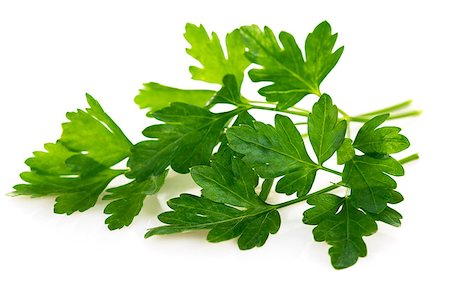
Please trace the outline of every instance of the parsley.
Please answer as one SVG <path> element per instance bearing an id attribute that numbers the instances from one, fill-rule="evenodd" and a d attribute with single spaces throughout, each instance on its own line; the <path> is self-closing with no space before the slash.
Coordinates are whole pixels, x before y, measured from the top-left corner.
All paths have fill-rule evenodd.
<path id="1" fill-rule="evenodd" d="M 183 194 L 167 201 L 170 210 L 159 215 L 162 226 L 149 229 L 145 236 L 164 235 L 196 230 L 208 230 L 207 241 L 218 242 L 236 238 L 240 250 L 263 246 L 270 235 L 278 233 L 281 223 L 279 209 L 302 202 L 311 206 L 303 213 L 303 223 L 314 226 L 313 236 L 316 241 L 329 243 L 332 266 L 338 269 L 349 267 L 368 254 L 364 238 L 377 232 L 377 221 L 400 227 L 402 215 L 391 207 L 403 200 L 394 177 L 405 175 L 403 164 L 419 158 L 417 153 L 398 160 L 395 156 L 411 145 L 399 127 L 383 125 L 388 120 L 418 115 L 420 111 L 398 112 L 410 105 L 411 100 L 357 116 L 351 116 L 335 105 L 329 95 L 321 92 L 320 85 L 340 59 L 344 48 L 335 49 L 337 38 L 328 22 L 322 22 L 307 36 L 304 51 L 288 32 L 280 32 L 278 41 L 272 30 L 266 27 L 262 30 L 256 25 L 242 27 L 227 34 L 224 48 L 215 32 L 210 35 L 202 25 L 187 24 L 185 37 L 191 47 L 186 50 L 201 66 L 190 66 L 191 78 L 222 86 L 203 90 L 184 90 L 153 82 L 146 83 L 134 100 L 142 108 L 148 110 L 147 115 L 160 122 L 143 130 L 144 140 L 133 144 L 106 113 L 95 99 L 87 94 L 88 108 L 67 114 L 68 122 L 64 123 L 61 139 L 44 145 L 45 151 L 36 151 L 26 162 L 30 170 L 20 174 L 25 183 L 15 185 L 13 194 L 37 197 L 51 195 L 56 196 L 54 212 L 68 215 L 90 209 L 101 199 L 109 202 L 104 211 L 107 216 L 105 222 L 111 231 L 129 226 L 141 210 L 146 197 L 159 192 L 170 169 L 179 173 L 190 173 L 194 181 L 201 189 L 201 195 Z M 248 75 L 253 82 L 264 82 L 265 86 L 258 91 L 267 101 L 252 101 L 243 96 L 241 90 L 246 69 L 251 65 Z M 258 109 L 276 112 L 273 125 L 256 121 Z M 311 192 L 316 177 L 329 174 L 331 184 Z M 307 95 L 316 95 L 317 99 L 311 110 L 295 106 Z M 278 204 L 268 200 L 273 189 L 277 193 L 295 197 Z M 363 123 L 353 140 L 349 126 L 352 122 Z M 121 186 L 111 186 L 111 181 L 120 175 L 129 181 Z M 210 110 L 218 104 L 226 104 L 235 108 L 220 112 Z M 128 166 L 124 169 L 117 166 L 125 159 Z M 290 117 L 305 118 L 296 124 Z"/>

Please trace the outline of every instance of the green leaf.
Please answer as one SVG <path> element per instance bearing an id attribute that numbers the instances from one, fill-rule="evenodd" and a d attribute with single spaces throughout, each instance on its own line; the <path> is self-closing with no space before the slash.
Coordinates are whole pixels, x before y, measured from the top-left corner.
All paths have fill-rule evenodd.
<path id="1" fill-rule="evenodd" d="M 303 223 L 310 225 L 316 225 L 325 220 L 334 217 L 340 207 L 342 206 L 344 199 L 333 194 L 324 193 L 326 194 L 320 194 L 316 196 L 310 197 L 307 201 L 308 204 L 315 207 L 306 210 L 303 214 Z"/>
<path id="2" fill-rule="evenodd" d="M 263 201 L 266 201 L 271 191 L 274 180 L 275 179 L 271 178 L 269 179 L 265 179 L 262 184 L 261 189 L 259 196 Z"/>
<path id="3" fill-rule="evenodd" d="M 363 208 L 365 211 L 373 213 L 381 213 L 386 207 L 387 203 L 391 201 L 394 197 L 393 191 L 397 186 L 396 182 L 388 175 L 400 176 L 404 175 L 404 170 L 401 164 L 391 157 L 381 158 L 376 158 L 366 155 L 361 156 L 356 156 L 345 164 L 342 177 L 345 184 L 351 188 L 351 198 L 356 207 Z"/>
<path id="4" fill-rule="evenodd" d="M 63 132 L 59 141 L 66 147 L 71 150 L 77 152 L 87 152 L 85 155 L 104 165 L 110 166 L 115 164 L 126 158 L 129 154 L 132 144 L 117 125 L 113 121 L 104 111 L 98 102 L 91 96 L 87 94 L 87 100 L 90 107 L 85 110 L 87 111 L 79 110 L 76 112 L 70 112 L 66 114 L 70 122 L 63 123 Z"/>
<path id="5" fill-rule="evenodd" d="M 167 171 L 158 176 L 153 176 L 143 181 L 138 181 L 134 180 L 127 184 L 107 190 L 108 194 L 103 197 L 103 200 L 113 200 L 105 208 L 104 213 L 111 215 L 105 221 L 105 222 L 110 230 L 120 229 L 131 224 L 135 216 L 137 216 L 141 210 L 145 199 L 147 196 L 156 194 L 163 185 L 168 172 Z"/>
<path id="6" fill-rule="evenodd" d="M 401 129 L 397 127 L 386 127 L 376 128 L 389 118 L 389 114 L 383 114 L 375 117 L 365 123 L 358 132 L 353 145 L 356 148 L 367 154 L 377 153 L 378 154 L 391 154 L 400 152 L 408 148 L 410 144 L 407 138 L 399 133 Z"/>
<path id="7" fill-rule="evenodd" d="M 253 127 L 246 125 L 242 125 L 238 127 L 232 127 L 227 130 L 227 137 L 231 148 L 235 151 L 244 155 L 244 161 L 254 168 L 260 177 L 267 178 L 275 178 L 283 176 L 278 182 L 276 186 L 276 191 L 281 193 L 292 194 L 296 192 L 299 196 L 307 194 L 311 187 L 315 177 L 316 172 L 319 167 L 311 160 L 307 153 L 301 136 L 292 121 L 287 117 L 280 115 L 276 115 L 275 120 L 275 127 L 259 122 L 254 122 Z"/>
<path id="8" fill-rule="evenodd" d="M 347 268 L 356 263 L 359 257 L 365 257 L 367 254 L 367 249 L 362 237 L 371 235 L 377 231 L 377 225 L 373 219 L 354 207 L 347 201 L 334 195 L 328 194 L 324 194 L 319 196 L 310 198 L 307 202 L 314 207 L 305 211 L 303 220 L 306 224 L 317 225 L 313 230 L 314 239 L 319 242 L 324 241 L 331 245 L 329 253 L 333 267 L 337 269 Z"/>
<path id="9" fill-rule="evenodd" d="M 369 213 L 367 214 L 370 216 L 375 220 L 380 221 L 385 223 L 396 227 L 400 227 L 401 223 L 402 216 L 400 213 L 388 206 L 383 210 L 383 211 L 377 214 Z"/>
<path id="10" fill-rule="evenodd" d="M 65 214 L 69 215 L 77 211 L 84 211 L 95 205 L 100 195 L 113 178 L 122 175 L 124 171 L 110 168 L 128 156 L 131 144 L 119 128 L 103 110 L 97 101 L 87 94 L 87 99 L 90 106 L 86 111 L 81 110 L 66 114 L 70 122 L 63 124 L 63 132 L 61 138 L 55 143 L 44 144 L 45 151 L 34 152 L 34 156 L 26 160 L 26 164 L 30 167 L 30 171 L 22 173 L 21 178 L 27 183 L 14 186 L 14 195 L 27 195 L 35 197 L 52 195 L 56 196 L 55 213 Z"/>
<path id="11" fill-rule="evenodd" d="M 235 76 L 239 86 L 241 85 L 243 78 L 243 73 L 250 63 L 244 55 L 245 47 L 239 30 L 235 30 L 226 36 L 226 41 L 227 55 L 226 57 L 217 34 L 213 32 L 210 38 L 203 25 L 198 26 L 191 24 L 186 24 L 186 30 L 185 37 L 192 47 L 185 50 L 188 54 L 197 60 L 202 64 L 202 68 L 191 66 L 190 70 L 193 79 L 205 81 L 205 82 L 222 84 L 222 81 L 226 74 L 231 74 Z"/>
<path id="12" fill-rule="evenodd" d="M 346 121 L 343 120 L 338 122 L 338 109 L 332 102 L 331 98 L 327 94 L 323 94 L 320 98 L 314 105 L 311 113 L 308 118 L 308 133 L 310 141 L 318 159 L 319 164 L 321 165 L 331 157 L 335 153 L 342 143 L 345 136 L 347 125 Z"/>
<path id="13" fill-rule="evenodd" d="M 231 158 L 227 165 L 220 163 L 217 167 L 215 159 L 211 162 L 211 166 L 194 166 L 191 171 L 191 175 L 193 179 L 199 186 L 203 188 L 202 195 L 211 200 L 220 203 L 224 203 L 235 206 L 239 206 L 247 208 L 263 206 L 264 202 L 259 198 L 254 189 L 258 183 L 258 178 L 254 171 L 250 168 L 241 160 L 237 158 Z M 231 169 L 228 167 L 231 163 Z"/>
<path id="14" fill-rule="evenodd" d="M 334 52 L 332 52 L 337 38 L 337 34 L 331 34 L 331 26 L 326 22 L 322 22 L 308 35 L 305 45 L 305 59 L 293 36 L 286 32 L 281 32 L 279 36 L 281 47 L 272 31 L 266 26 L 263 31 L 256 25 L 241 27 L 241 32 L 248 50 L 246 54 L 248 59 L 253 63 L 260 65 L 262 69 L 252 69 L 249 73 L 251 80 L 255 82 L 265 81 L 274 83 L 259 90 L 260 94 L 266 97 L 267 101 L 278 102 L 279 109 L 285 109 L 294 105 L 308 94 L 320 95 L 320 84 L 326 76 L 337 63 L 343 51 L 343 46 Z"/>
<path id="15" fill-rule="evenodd" d="M 206 198 L 187 194 L 183 194 L 178 198 L 172 199 L 167 202 L 169 206 L 174 211 L 165 212 L 158 216 L 160 221 L 169 225 L 153 228 L 148 231 L 145 236 L 147 238 L 156 235 L 164 235 L 197 230 L 210 230 L 207 237 L 207 241 L 215 243 L 239 237 L 238 241 L 238 245 L 240 249 L 244 250 L 262 246 L 267 239 L 269 234 L 275 234 L 278 230 L 280 226 L 280 216 L 276 210 L 257 211 L 253 212 L 249 211 L 244 211 L 219 203 L 217 203 Z"/>
<path id="16" fill-rule="evenodd" d="M 150 115 L 154 112 L 169 106 L 171 103 L 180 102 L 186 103 L 200 107 L 204 107 L 211 99 L 215 95 L 215 91 L 207 90 L 189 90 L 179 89 L 162 85 L 154 82 L 144 84 L 144 89 L 140 90 L 138 95 L 134 99 L 135 103 L 142 109 L 146 108 L 150 109 L 148 115 Z"/>
<path id="17" fill-rule="evenodd" d="M 210 103 L 225 103 L 232 104 L 238 106 L 242 104 L 248 102 L 242 99 L 240 93 L 240 88 L 238 84 L 234 75 L 226 75 L 223 79 L 223 86 L 212 99 Z"/>
<path id="18" fill-rule="evenodd" d="M 337 163 L 340 165 L 344 164 L 350 160 L 355 156 L 355 150 L 353 147 L 351 139 L 347 138 L 345 138 L 340 146 L 337 151 Z"/>
<path id="19" fill-rule="evenodd" d="M 144 129 L 143 134 L 151 140 L 140 142 L 134 146 L 128 163 L 130 170 L 126 177 L 142 180 L 151 176 L 157 176 L 163 173 L 169 165 L 177 172 L 182 173 L 188 173 L 191 167 L 197 165 L 208 165 L 213 149 L 218 143 L 225 126 L 233 116 L 240 112 L 237 110 L 218 114 L 212 113 L 205 109 L 183 103 L 174 103 L 168 107 L 154 113 L 153 116 L 158 120 L 165 122 L 166 124 L 153 125 Z"/>
<path id="20" fill-rule="evenodd" d="M 280 224 L 280 217 L 274 206 L 268 205 L 256 194 L 255 188 L 259 180 L 253 170 L 240 159 L 231 155 L 229 149 L 225 146 L 213 159 L 210 166 L 194 166 L 191 173 L 195 182 L 202 187 L 202 197 L 187 194 L 183 194 L 178 198 L 168 201 L 168 206 L 174 210 L 160 214 L 159 219 L 168 225 L 151 229 L 147 232 L 146 237 L 154 235 L 168 234 L 201 229 L 209 229 L 208 242 L 218 242 L 239 237 L 238 244 L 240 249 L 248 249 L 261 246 L 265 243 L 270 233 L 274 234 L 278 231 Z"/>
<path id="21" fill-rule="evenodd" d="M 52 195 L 57 195 L 54 210 L 55 213 L 69 215 L 77 211 L 83 212 L 95 205 L 100 195 L 112 179 L 123 173 L 123 171 L 117 170 L 113 170 L 103 167 L 101 171 L 85 176 L 79 174 L 83 174 L 83 170 L 72 171 L 71 174 L 52 174 L 41 172 L 37 170 L 21 173 L 21 178 L 28 184 L 19 184 L 13 187 L 15 190 L 14 195 L 26 195 L 34 197 L 38 197 Z M 78 156 L 77 160 L 87 160 L 92 164 L 98 164 L 90 158 L 85 156 Z M 80 162 L 80 164 L 86 165 L 86 162 Z"/>

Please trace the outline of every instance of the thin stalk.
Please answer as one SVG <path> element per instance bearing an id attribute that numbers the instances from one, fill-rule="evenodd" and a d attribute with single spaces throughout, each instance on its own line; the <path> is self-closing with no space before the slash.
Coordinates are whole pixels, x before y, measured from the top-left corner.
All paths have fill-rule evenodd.
<path id="1" fill-rule="evenodd" d="M 284 202 L 279 204 L 273 205 L 275 209 L 277 209 L 295 204 L 306 200 L 311 197 L 328 192 L 342 186 L 342 183 L 340 182 L 338 183 L 336 183 L 325 188 L 317 191 L 313 193 L 294 199 Z"/>
<path id="2" fill-rule="evenodd" d="M 320 169 L 327 172 L 332 173 L 337 175 L 342 176 L 342 173 L 338 171 L 322 166 L 320 166 Z"/>
<path id="3" fill-rule="evenodd" d="M 412 100 L 410 98 L 409 100 L 393 105 L 388 107 L 373 111 L 359 115 L 358 117 L 367 116 L 371 116 L 386 113 L 388 113 L 399 110 L 410 105 L 412 102 Z"/>
<path id="4" fill-rule="evenodd" d="M 416 111 L 411 111 L 399 114 L 393 115 L 392 114 L 389 118 L 390 120 L 394 119 L 398 119 L 413 116 L 418 116 L 423 112 L 420 110 L 414 110 Z"/>
<path id="5" fill-rule="evenodd" d="M 399 160 L 398 162 L 402 164 L 405 164 L 412 161 L 419 159 L 419 157 L 418 153 L 416 153 L 411 155 L 410 155 L 404 158 Z"/>
<path id="6" fill-rule="evenodd" d="M 275 107 L 269 107 L 257 105 L 253 105 L 247 108 L 252 109 L 267 110 L 271 111 L 282 112 L 295 115 L 307 117 L 309 116 L 309 113 L 301 111 L 294 111 L 287 109 L 289 110 L 280 110 Z"/>
<path id="7" fill-rule="evenodd" d="M 415 111 L 411 111 L 403 113 L 391 115 L 389 116 L 388 120 L 398 119 L 413 116 L 417 116 L 421 114 L 423 112 L 420 110 L 413 110 Z M 372 117 L 373 116 L 367 117 L 369 116 L 358 116 L 356 117 L 349 117 L 348 120 L 354 122 L 361 122 L 363 123 L 369 121 Z"/>

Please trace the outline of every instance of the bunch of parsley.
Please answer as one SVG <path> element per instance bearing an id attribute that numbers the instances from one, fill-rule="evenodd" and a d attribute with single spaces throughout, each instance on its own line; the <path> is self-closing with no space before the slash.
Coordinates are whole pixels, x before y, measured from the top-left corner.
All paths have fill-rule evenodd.
<path id="1" fill-rule="evenodd" d="M 87 95 L 89 108 L 67 114 L 68 122 L 64 123 L 61 138 L 54 143 L 44 144 L 45 151 L 38 151 L 25 162 L 31 169 L 20 175 L 26 183 L 14 186 L 15 194 L 35 197 L 51 195 L 56 196 L 54 212 L 67 215 L 93 207 L 106 189 L 103 199 L 109 201 L 104 212 L 109 215 L 105 222 L 111 230 L 128 226 L 139 213 L 147 196 L 157 193 L 163 185 L 169 169 L 179 173 L 190 173 L 194 181 L 202 188 L 201 195 L 183 194 L 166 202 L 171 210 L 157 216 L 165 225 L 150 229 L 145 236 L 173 234 L 193 230 L 208 230 L 207 241 L 216 242 L 237 238 L 240 250 L 263 246 L 270 234 L 278 233 L 281 221 L 278 209 L 305 201 L 311 206 L 303 214 L 303 223 L 314 226 L 313 233 L 315 241 L 326 241 L 331 247 L 329 251 L 333 267 L 348 268 L 367 253 L 363 237 L 377 232 L 377 221 L 399 227 L 402 215 L 391 207 L 403 200 L 393 176 L 405 175 L 402 164 L 418 158 L 417 154 L 398 160 L 391 156 L 408 148 L 410 144 L 407 138 L 399 133 L 401 128 L 382 125 L 386 120 L 418 115 L 419 111 L 394 113 L 412 103 L 408 101 L 387 108 L 353 117 L 336 107 L 329 95 L 321 92 L 320 85 L 339 60 L 344 48 L 334 49 L 337 37 L 327 22 L 322 22 L 306 38 L 304 54 L 291 34 L 281 31 L 278 39 L 268 27 L 244 26 L 227 34 L 225 50 L 214 32 L 210 37 L 203 26 L 187 25 L 185 37 L 192 47 L 186 51 L 203 66 L 189 68 L 193 79 L 221 85 L 220 90 L 184 90 L 153 83 L 146 83 L 134 101 L 142 108 L 149 110 L 148 116 L 161 122 L 144 129 L 143 134 L 147 139 L 136 144 L 132 143 L 92 96 Z M 241 94 L 244 71 L 253 63 L 248 75 L 253 82 L 269 82 L 258 91 L 267 101 L 250 101 Z M 310 194 L 317 172 L 331 173 L 335 182 Z M 275 193 L 295 195 L 292 200 L 272 205 L 266 201 L 275 182 Z M 258 122 L 253 115 L 258 110 L 277 111 L 273 125 Z M 319 98 L 310 111 L 295 106 L 306 96 L 312 94 Z M 110 181 L 119 176 L 127 176 L 129 183 L 116 187 L 109 187 Z M 235 107 L 231 110 L 215 114 L 211 108 L 224 103 Z M 349 122 L 364 123 L 352 140 Z M 325 166 L 336 152 L 337 165 L 344 166 L 336 169 Z M 304 141 L 307 136 L 315 155 L 307 152 Z M 126 158 L 128 168 L 120 169 L 115 166 Z M 304 118 L 304 122 L 294 123 L 289 116 Z M 308 125 L 303 135 L 297 127 Z"/>

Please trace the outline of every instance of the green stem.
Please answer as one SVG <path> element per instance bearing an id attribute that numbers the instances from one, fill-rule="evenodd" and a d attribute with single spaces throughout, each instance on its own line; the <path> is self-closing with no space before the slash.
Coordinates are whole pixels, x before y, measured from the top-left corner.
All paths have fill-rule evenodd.
<path id="1" fill-rule="evenodd" d="M 320 169 L 327 172 L 332 173 L 337 175 L 342 176 L 342 173 L 338 171 L 322 166 L 320 166 Z"/>
<path id="2" fill-rule="evenodd" d="M 395 105 L 384 108 L 370 112 L 359 115 L 358 117 L 367 116 L 371 116 L 386 113 L 388 113 L 399 110 L 410 105 L 412 102 L 412 100 L 410 99 L 408 100 Z"/>
<path id="3" fill-rule="evenodd" d="M 417 116 L 421 114 L 423 112 L 420 110 L 413 110 L 415 111 L 411 111 L 403 113 L 391 115 L 389 116 L 388 120 L 398 119 L 413 116 Z M 372 118 L 372 116 L 368 117 L 369 116 L 358 116 L 356 117 L 349 117 L 348 120 L 354 122 L 360 122 L 364 123 L 368 121 Z"/>
<path id="4" fill-rule="evenodd" d="M 288 109 L 286 110 L 280 110 L 275 107 L 269 107 L 257 105 L 253 105 L 247 108 L 252 109 L 267 110 L 271 111 L 282 112 L 295 115 L 307 117 L 309 116 L 309 114 L 308 112 L 300 111 L 293 111 Z"/>
<path id="5" fill-rule="evenodd" d="M 399 160 L 398 162 L 402 164 L 405 164 L 412 161 L 419 159 L 419 157 L 418 153 L 416 153 L 411 155 L 410 155 L 404 158 Z"/>
<path id="6" fill-rule="evenodd" d="M 423 112 L 420 110 L 414 110 L 416 111 L 411 111 L 395 115 L 391 115 L 389 118 L 390 120 L 394 119 L 398 119 L 413 116 L 418 116 Z"/>
<path id="7" fill-rule="evenodd" d="M 295 204 L 306 200 L 314 196 L 328 192 L 342 186 L 342 183 L 340 182 L 338 183 L 336 183 L 325 188 L 310 194 L 291 200 L 278 204 L 274 205 L 275 209 L 277 209 Z"/>

